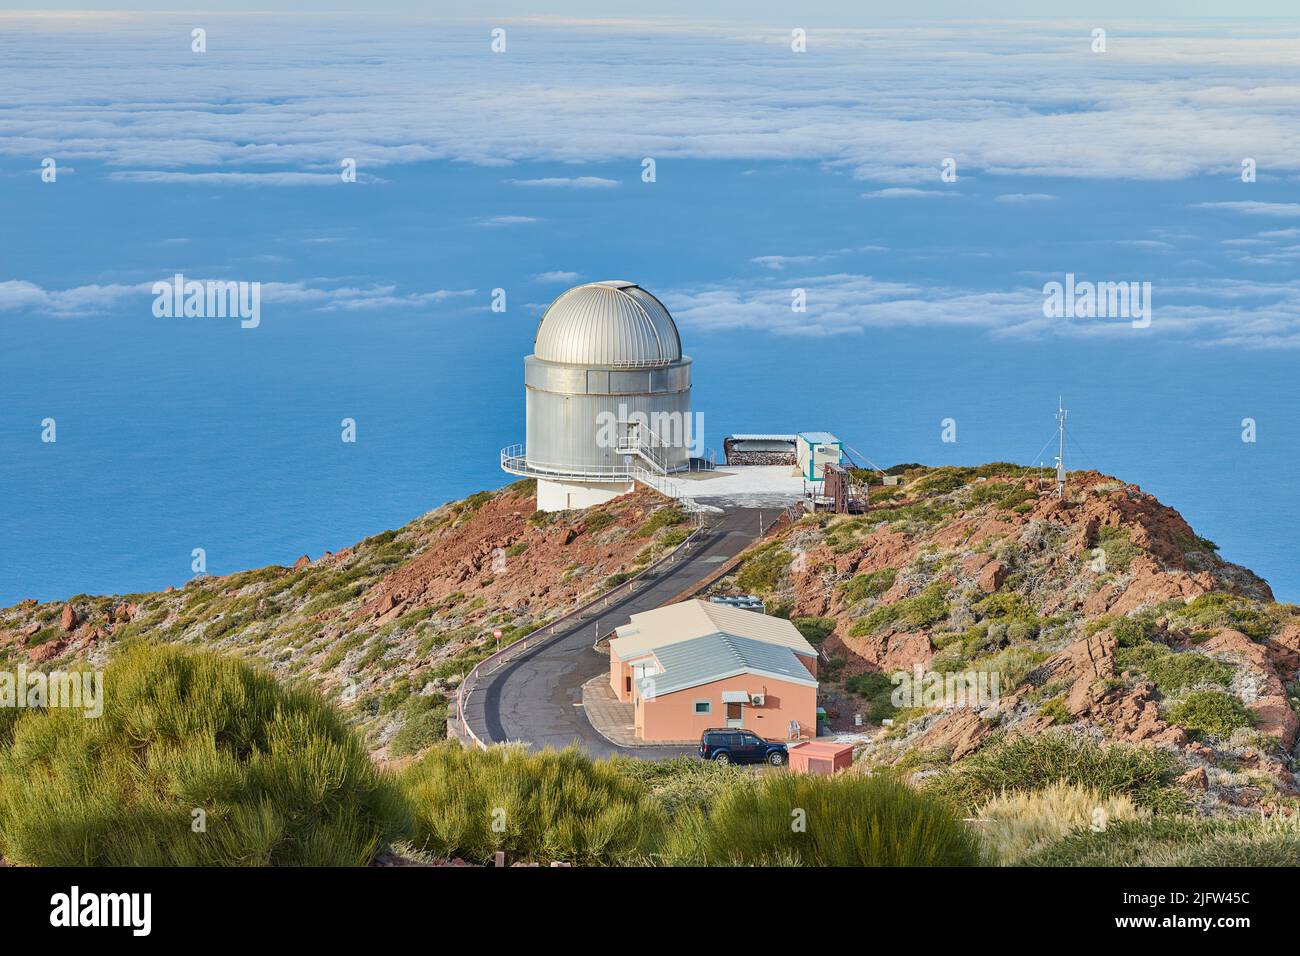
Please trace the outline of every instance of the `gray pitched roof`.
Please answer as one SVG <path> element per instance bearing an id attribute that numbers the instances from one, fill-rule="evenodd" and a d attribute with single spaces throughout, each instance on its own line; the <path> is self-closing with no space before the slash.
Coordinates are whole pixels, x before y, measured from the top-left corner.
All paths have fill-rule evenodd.
<path id="1" fill-rule="evenodd" d="M 656 648 L 653 653 L 662 668 L 661 672 L 640 682 L 643 693 L 651 692 L 647 682 L 653 682 L 653 695 L 660 696 L 743 673 L 752 673 L 809 686 L 817 686 L 817 682 L 790 648 L 726 633 L 716 633 Z"/>

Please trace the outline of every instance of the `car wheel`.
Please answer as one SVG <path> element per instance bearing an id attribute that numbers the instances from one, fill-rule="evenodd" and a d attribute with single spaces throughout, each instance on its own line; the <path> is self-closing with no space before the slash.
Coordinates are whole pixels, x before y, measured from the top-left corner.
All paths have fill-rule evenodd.
<path id="1" fill-rule="evenodd" d="M 784 764 L 785 760 L 785 755 L 779 751 L 773 751 L 768 756 L 768 762 L 773 766 L 780 766 Z"/>
<path id="2" fill-rule="evenodd" d="M 721 751 L 714 755 L 714 761 L 723 764 L 729 764 L 731 761 L 728 753 Z"/>

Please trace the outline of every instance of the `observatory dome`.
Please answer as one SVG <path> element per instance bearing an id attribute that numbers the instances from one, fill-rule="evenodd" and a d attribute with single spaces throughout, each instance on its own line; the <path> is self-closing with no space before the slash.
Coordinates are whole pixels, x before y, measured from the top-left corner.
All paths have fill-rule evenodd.
<path id="1" fill-rule="evenodd" d="M 576 286 L 557 297 L 541 318 L 535 338 L 534 354 L 539 359 L 549 362 L 592 367 L 623 368 L 657 368 L 681 361 L 682 351 L 678 330 L 669 312 L 657 298 L 634 283 L 617 279 Z"/>

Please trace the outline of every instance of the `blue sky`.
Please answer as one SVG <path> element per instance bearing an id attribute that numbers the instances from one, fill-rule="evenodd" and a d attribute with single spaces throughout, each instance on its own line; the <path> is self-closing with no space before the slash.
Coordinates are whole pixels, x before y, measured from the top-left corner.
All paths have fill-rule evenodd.
<path id="1" fill-rule="evenodd" d="M 786 14 L 756 5 L 747 18 L 602 22 L 488 20 L 454 23 L 326 16 L 0 15 L 0 321 L 8 349 L 0 427 L 0 538 L 0 601 L 163 586 L 188 577 L 191 547 L 205 546 L 217 574 L 342 547 L 456 496 L 503 483 L 494 454 L 523 435 L 520 366 L 541 309 L 566 286 L 589 279 L 632 277 L 665 299 L 697 361 L 696 397 L 711 445 L 729 430 L 829 429 L 881 463 L 1030 460 L 1050 433 L 1057 394 L 1065 393 L 1078 429 L 1071 460 L 1141 483 L 1292 600 L 1300 595 L 1293 545 L 1300 514 L 1291 489 L 1299 434 L 1293 372 L 1300 349 L 1300 22 L 1119 20 L 1107 24 L 1107 52 L 1090 50 L 1093 21 L 865 23 L 859 13 L 808 25 L 808 53 L 792 53 Z M 263 283 L 261 328 L 153 318 L 150 285 L 175 273 Z M 1069 273 L 1091 280 L 1152 282 L 1153 323 L 1044 318 L 1042 285 Z M 357 447 L 340 446 L 337 423 L 347 414 L 360 421 Z M 59 418 L 58 447 L 35 441 L 44 416 Z M 940 419 L 957 418 L 959 443 L 940 443 Z M 508 313 L 489 312 L 491 289 L 508 290 Z M 1242 418 L 1259 421 L 1258 443 L 1240 441 Z M 490 52 L 488 31 L 507 29 L 507 52 Z M 193 27 L 207 29 L 208 53 L 190 52 Z M 40 181 L 43 157 L 58 160 L 58 182 Z M 357 160 L 358 183 L 339 180 L 342 159 Z M 790 311 L 793 288 L 807 291 L 808 312 Z M 640 179 L 645 157 L 656 160 L 656 182 Z M 1245 157 L 1256 161 L 1256 182 L 1240 179 Z M 940 177 L 944 159 L 956 160 L 955 182 Z"/>
<path id="2" fill-rule="evenodd" d="M 700 18 L 706 16 L 728 21 L 787 22 L 796 11 L 784 0 L 712 0 L 706 6 L 690 0 L 656 0 L 652 7 L 623 0 L 553 0 L 544 4 L 525 0 L 436 0 L 377 0 L 367 5 L 367 13 L 424 14 L 478 18 L 503 16 Z M 1285 17 L 1295 15 L 1290 0 L 1091 0 L 1086 5 L 1065 0 L 915 0 L 906 6 L 908 17 L 965 18 L 1112 16 L 1123 17 Z M 356 5 L 346 0 L 228 0 L 215 9 L 211 2 L 187 3 L 182 0 L 135 0 L 128 4 L 98 0 L 9 0 L 0 9 L 28 10 L 185 11 L 209 10 L 302 13 L 324 10 L 353 11 Z M 899 4 L 882 0 L 812 0 L 799 4 L 797 18 L 811 22 L 861 25 L 864 21 L 898 17 Z"/>

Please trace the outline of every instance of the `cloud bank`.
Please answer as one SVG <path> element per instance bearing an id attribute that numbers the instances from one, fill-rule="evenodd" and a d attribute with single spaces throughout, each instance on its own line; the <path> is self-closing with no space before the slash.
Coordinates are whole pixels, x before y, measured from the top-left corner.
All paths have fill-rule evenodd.
<path id="1" fill-rule="evenodd" d="M 0 115 L 0 155 L 102 160 L 136 179 L 174 173 L 298 173 L 306 178 L 261 180 L 265 184 L 317 184 L 347 156 L 364 172 L 388 165 L 438 159 L 497 165 L 536 160 L 572 163 L 627 161 L 638 176 L 642 157 L 814 161 L 843 167 L 862 180 L 903 186 L 938 185 L 939 163 L 954 157 L 961 173 L 1154 180 L 1238 171 L 1242 156 L 1256 159 L 1262 176 L 1300 173 L 1300 47 L 1294 28 L 1272 22 L 1255 28 L 1206 22 L 1182 26 L 1125 21 L 1111 25 L 1106 53 L 1092 53 L 1089 23 L 1037 21 L 808 30 L 807 53 L 792 53 L 788 31 L 699 24 L 507 21 L 508 52 L 491 53 L 487 28 L 458 24 L 394 30 L 392 23 L 325 16 L 290 21 L 277 17 L 203 15 L 209 52 L 189 51 L 195 16 L 129 15 L 82 20 L 10 14 L 0 32 L 0 65 L 8 105 Z M 610 189 L 613 180 L 577 175 L 517 184 Z"/>

